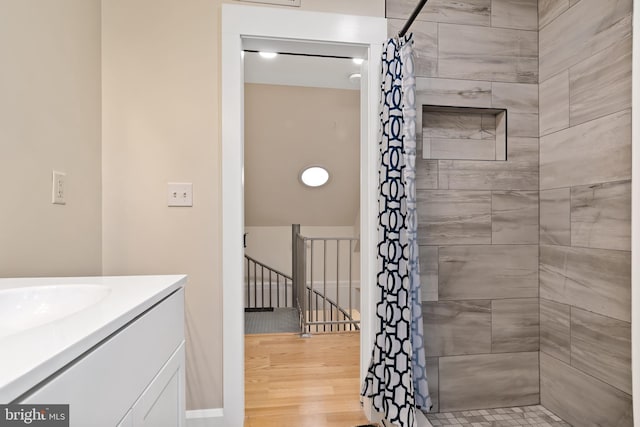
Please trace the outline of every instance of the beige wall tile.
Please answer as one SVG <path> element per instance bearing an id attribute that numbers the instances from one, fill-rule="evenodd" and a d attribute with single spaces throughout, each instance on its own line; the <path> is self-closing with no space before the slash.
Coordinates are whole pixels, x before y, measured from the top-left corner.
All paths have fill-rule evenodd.
<path id="1" fill-rule="evenodd" d="M 571 126 L 626 109 L 631 108 L 631 57 L 632 49 L 631 38 L 629 37 L 577 64 L 569 70 L 570 100 L 570 120 Z"/>
<path id="2" fill-rule="evenodd" d="M 422 115 L 423 138 L 440 138 L 473 139 L 488 139 L 491 135 L 483 132 L 482 119 L 481 114 L 474 113 L 454 112 L 439 112 L 425 111 Z"/>
<path id="3" fill-rule="evenodd" d="M 482 301 L 452 301 L 426 302 L 422 304 L 423 310 L 424 332 L 426 356 L 438 356 L 491 353 L 492 329 L 491 301 L 484 300 Z"/>
<path id="4" fill-rule="evenodd" d="M 538 30 L 538 0 L 492 0 L 491 9 L 491 26 L 496 27 L 517 29 L 530 30 Z"/>
<path id="5" fill-rule="evenodd" d="M 416 97 L 418 105 L 458 106 L 459 107 L 479 107 L 490 108 L 492 103 L 492 91 L 491 82 L 465 80 L 432 78 L 416 77 Z"/>
<path id="6" fill-rule="evenodd" d="M 487 191 L 453 191 L 431 190 L 417 190 L 418 212 L 418 241 L 422 245 L 457 244 L 491 244 L 491 193 Z"/>
<path id="7" fill-rule="evenodd" d="M 491 12 L 491 0 L 459 0 L 454 2 L 447 0 L 429 0 L 419 15 L 417 19 L 427 21 L 457 23 L 464 24 L 486 26 L 490 26 Z M 387 1 L 387 7 L 386 14 L 388 18 L 399 18 L 405 21 L 414 10 L 417 3 L 413 0 L 395 0 L 391 1 Z"/>
<path id="8" fill-rule="evenodd" d="M 539 302 L 538 298 L 524 298 L 522 299 L 507 299 L 493 300 L 491 303 L 491 326 L 492 330 L 491 337 L 491 353 L 538 351 L 540 331 L 539 324 Z"/>
<path id="9" fill-rule="evenodd" d="M 528 352 L 444 357 L 440 358 L 439 394 L 441 411 L 453 411 L 486 408 L 494 408 L 537 404 L 539 400 L 538 363 L 538 352 Z"/>
<path id="10" fill-rule="evenodd" d="M 539 27 L 541 28 L 543 27 L 552 21 L 558 16 L 570 7 L 569 0 L 539 0 L 538 3 Z"/>
<path id="11" fill-rule="evenodd" d="M 422 301 L 438 301 L 438 246 L 419 246 L 419 252 L 421 291 Z"/>
<path id="12" fill-rule="evenodd" d="M 442 78 L 454 78 L 478 80 L 486 80 L 506 82 L 537 83 L 538 73 L 538 41 L 537 32 L 531 31 L 481 27 L 447 24 L 438 24 L 439 37 L 438 50 L 438 76 Z"/>
<path id="13" fill-rule="evenodd" d="M 437 77 L 437 60 L 438 32 L 437 23 L 420 21 L 415 21 L 410 29 L 413 33 L 414 45 L 414 57 L 415 75 L 423 77 Z M 396 36 L 407 20 L 388 19 L 388 32 L 389 36 Z"/>
<path id="14" fill-rule="evenodd" d="M 439 160 L 439 187 L 443 189 L 507 190 L 538 190 L 538 138 L 526 138 L 508 137 L 507 146 L 508 156 L 506 162 L 502 161 L 491 162 L 460 160 Z"/>
<path id="15" fill-rule="evenodd" d="M 505 161 L 507 160 L 507 113 L 503 111 L 503 113 L 496 115 L 496 160 Z"/>
<path id="16" fill-rule="evenodd" d="M 518 137 L 532 137 L 537 138 L 539 135 L 539 125 L 538 114 L 531 114 L 529 113 L 525 114 L 515 113 L 509 114 L 508 112 L 507 123 L 507 133 L 509 138 Z"/>
<path id="17" fill-rule="evenodd" d="M 540 351 L 552 356 L 569 364 L 571 356 L 570 339 L 570 306 L 543 299 L 540 299 Z"/>
<path id="18" fill-rule="evenodd" d="M 496 154 L 496 143 L 495 139 L 456 139 L 430 138 L 428 142 L 430 146 L 430 158 L 435 159 L 487 160 L 491 161 L 495 160 Z"/>
<path id="19" fill-rule="evenodd" d="M 459 246 L 439 247 L 439 300 L 484 299 L 538 297 L 538 246 L 532 245 L 474 245 L 472 246 Z"/>
<path id="20" fill-rule="evenodd" d="M 435 357 L 426 357 L 426 367 L 428 382 L 429 393 L 431 398 L 433 412 L 438 412 L 439 410 L 439 358 Z"/>
<path id="21" fill-rule="evenodd" d="M 618 182 L 575 187 L 571 189 L 571 246 L 576 246 L 608 249 L 631 250 L 631 181 Z"/>
<path id="22" fill-rule="evenodd" d="M 416 189 L 419 190 L 438 189 L 438 160 L 432 160 L 422 159 L 420 153 L 419 154 L 416 159 Z"/>
<path id="23" fill-rule="evenodd" d="M 485 133 L 485 137 L 495 140 L 497 131 L 496 127 L 498 123 L 498 116 L 505 113 L 502 112 L 498 114 L 493 114 L 489 113 L 485 114 L 481 114 L 482 120 L 481 119 L 483 132 Z"/>
<path id="24" fill-rule="evenodd" d="M 540 245 L 540 297 L 546 299 L 571 305 L 621 320 L 630 321 L 631 273 L 630 252 L 582 248 L 574 248 L 559 246 L 550 246 Z M 442 277 L 439 290 L 442 296 Z M 442 273 L 442 261 L 440 267 Z"/>
<path id="25" fill-rule="evenodd" d="M 629 323 L 596 314 L 573 307 L 571 311 L 571 365 L 576 368 L 605 382 L 631 395 L 631 324 Z"/>
<path id="26" fill-rule="evenodd" d="M 550 77 L 588 58 L 594 53 L 609 48 L 619 41 L 631 35 L 631 22 L 632 0 L 582 0 L 540 30 L 539 36 L 540 50 L 540 81 L 545 81 Z"/>
<path id="27" fill-rule="evenodd" d="M 540 396 L 542 405 L 556 414 L 567 422 L 575 426 L 586 427 L 608 426 L 625 427 L 633 427 L 631 396 L 592 377 L 542 352 L 540 356 Z"/>
<path id="28" fill-rule="evenodd" d="M 540 104 L 540 135 L 546 135 L 569 127 L 570 120 L 569 105 L 569 73 L 568 70 L 559 73 L 541 83 L 539 88 Z"/>
<path id="29" fill-rule="evenodd" d="M 567 246 L 571 245 L 571 228 L 570 217 L 571 213 L 570 192 L 570 188 L 559 188 L 561 189 L 545 190 L 540 191 L 540 244 L 561 245 Z"/>
<path id="30" fill-rule="evenodd" d="M 423 105 L 423 110 L 421 123 L 423 136 L 422 153 L 423 157 L 433 159 L 496 160 L 497 145 L 500 145 L 501 153 L 506 142 L 504 134 L 500 133 L 498 141 L 497 114 L 505 114 L 499 110 L 480 110 L 468 108 L 460 109 L 454 109 L 443 107 L 432 108 Z"/>
<path id="31" fill-rule="evenodd" d="M 538 84 L 532 84 L 510 83 L 493 82 L 491 95 L 493 108 L 500 108 L 507 109 L 509 114 L 516 113 L 521 113 L 538 114 Z"/>
<path id="32" fill-rule="evenodd" d="M 631 116 L 629 110 L 607 116 L 561 131 L 540 138 L 540 188 L 544 189 L 566 187 L 612 181 L 620 181 L 630 179 L 631 175 Z"/>
<path id="33" fill-rule="evenodd" d="M 539 208 L 538 191 L 494 191 L 492 194 L 492 244 L 537 244 L 539 236 L 538 225 Z"/>

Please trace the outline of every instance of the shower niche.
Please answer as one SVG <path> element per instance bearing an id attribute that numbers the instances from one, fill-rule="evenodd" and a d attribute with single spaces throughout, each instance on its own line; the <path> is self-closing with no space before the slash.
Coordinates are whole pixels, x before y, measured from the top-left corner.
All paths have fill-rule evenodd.
<path id="1" fill-rule="evenodd" d="M 422 105 L 423 159 L 507 161 L 507 109 L 458 107 Z"/>

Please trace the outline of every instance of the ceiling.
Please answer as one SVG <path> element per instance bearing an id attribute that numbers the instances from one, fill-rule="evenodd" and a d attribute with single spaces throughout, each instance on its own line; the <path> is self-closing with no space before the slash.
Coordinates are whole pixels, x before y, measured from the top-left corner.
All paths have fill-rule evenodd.
<path id="1" fill-rule="evenodd" d="M 275 59 L 267 60 L 252 52 L 245 52 L 245 159 L 245 225 L 250 226 L 283 226 L 295 223 L 318 226 L 353 226 L 359 213 L 359 194 L 360 104 L 359 83 L 349 79 L 349 75 L 361 68 L 350 59 L 322 58 L 306 56 L 278 55 Z M 322 165 L 330 171 L 330 180 L 324 187 L 308 188 L 300 182 L 299 175 L 303 168 L 311 165 Z"/>
<path id="2" fill-rule="evenodd" d="M 332 58 L 313 56 L 291 55 L 280 55 L 273 59 L 264 59 L 256 52 L 245 52 L 245 83 L 254 83 L 323 88 L 332 88 L 352 90 L 359 90 L 360 80 L 348 79 L 351 74 L 360 72 L 360 65 L 356 65 L 351 58 Z"/>

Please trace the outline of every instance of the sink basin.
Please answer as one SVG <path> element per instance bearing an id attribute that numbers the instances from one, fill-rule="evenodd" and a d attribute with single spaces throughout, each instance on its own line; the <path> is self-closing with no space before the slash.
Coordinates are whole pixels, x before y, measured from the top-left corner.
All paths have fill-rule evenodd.
<path id="1" fill-rule="evenodd" d="M 72 284 L 68 285 L 56 285 L 12 288 L 0 291 L 0 337 L 2 337 L 52 322 L 68 316 L 97 303 L 109 294 L 110 288 L 104 285 Z"/>

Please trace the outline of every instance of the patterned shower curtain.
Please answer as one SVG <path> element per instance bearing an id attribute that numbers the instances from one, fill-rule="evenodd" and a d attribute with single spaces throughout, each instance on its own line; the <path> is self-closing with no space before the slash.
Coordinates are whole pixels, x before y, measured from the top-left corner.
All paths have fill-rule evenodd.
<path id="1" fill-rule="evenodd" d="M 416 423 L 416 407 L 427 411 L 432 407 L 427 384 L 420 291 L 419 256 L 418 252 L 415 178 L 416 132 L 415 81 L 413 62 L 412 35 L 399 39 L 389 39 L 383 48 L 382 65 L 380 116 L 381 120 L 379 144 L 380 154 L 379 158 L 378 231 L 377 257 L 378 261 L 377 282 L 378 299 L 376 313 L 378 323 L 371 362 L 363 386 L 362 395 L 371 398 L 374 408 L 385 416 L 385 421 L 401 427 L 414 427 Z"/>

